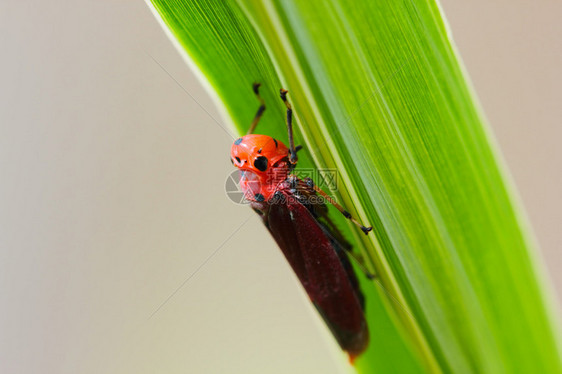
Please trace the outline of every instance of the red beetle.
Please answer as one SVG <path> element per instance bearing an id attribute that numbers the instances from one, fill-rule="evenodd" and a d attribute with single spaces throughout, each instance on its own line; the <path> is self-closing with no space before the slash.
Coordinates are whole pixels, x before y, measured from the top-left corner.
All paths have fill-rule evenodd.
<path id="1" fill-rule="evenodd" d="M 240 170 L 241 175 L 240 186 L 251 206 L 261 217 L 298 277 L 310 299 L 329 327 L 342 349 L 346 351 L 352 361 L 366 349 L 369 339 L 368 329 L 364 315 L 364 298 L 348 257 L 349 246 L 328 219 L 325 202 L 331 203 L 349 219 L 359 226 L 366 235 L 373 228 L 361 225 L 346 211 L 308 178 L 302 179 L 291 173 L 295 167 L 298 159 L 297 154 L 299 148 L 294 146 L 292 127 L 292 108 L 286 97 L 288 91 L 281 89 L 280 95 L 287 108 L 287 124 L 289 136 L 289 147 L 271 136 L 252 134 L 265 109 L 265 104 L 259 93 L 260 84 L 255 83 L 253 89 L 261 104 L 247 134 L 235 140 L 231 150 L 232 163 Z"/>

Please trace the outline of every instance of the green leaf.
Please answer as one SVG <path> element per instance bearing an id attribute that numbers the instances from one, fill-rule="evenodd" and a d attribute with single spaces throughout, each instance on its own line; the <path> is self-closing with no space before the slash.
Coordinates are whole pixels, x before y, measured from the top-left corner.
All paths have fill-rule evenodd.
<path id="1" fill-rule="evenodd" d="M 285 140 L 284 109 L 277 96 L 280 86 L 289 89 L 297 121 L 296 139 L 307 147 L 299 167 L 335 168 L 339 171 L 338 190 L 332 192 L 357 218 L 374 226 L 374 235 L 364 236 L 348 226 L 347 233 L 362 250 L 366 264 L 380 276 L 375 282 L 362 282 L 368 296 L 368 317 L 372 335 L 370 349 L 357 363 L 358 372 L 408 372 L 562 373 L 556 320 L 545 291 L 533 244 L 486 125 L 473 96 L 439 8 L 435 1 L 349 1 L 245 0 L 218 2 L 202 0 L 153 0 L 150 4 L 215 92 L 239 133 L 245 133 L 258 105 L 251 91 L 251 82 L 260 82 L 268 109 L 257 131 Z"/>

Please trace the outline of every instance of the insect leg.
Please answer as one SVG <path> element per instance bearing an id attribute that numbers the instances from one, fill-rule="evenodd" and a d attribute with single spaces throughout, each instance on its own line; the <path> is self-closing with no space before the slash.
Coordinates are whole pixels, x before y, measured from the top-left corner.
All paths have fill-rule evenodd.
<path id="1" fill-rule="evenodd" d="M 347 211 L 339 204 L 332 198 L 321 189 L 315 185 L 313 183 L 311 179 L 308 179 L 307 182 L 308 184 L 312 184 L 311 187 L 319 194 L 323 197 L 331 204 L 342 213 L 345 217 L 351 221 L 356 225 L 366 234 L 372 231 L 372 227 L 367 227 L 363 225 L 350 215 L 352 214 Z"/>
<path id="2" fill-rule="evenodd" d="M 345 257 L 351 259 L 364 274 L 370 280 L 377 278 L 376 274 L 368 270 L 364 263 L 356 254 L 352 252 L 352 247 L 343 236 L 325 210 L 319 211 L 311 210 L 311 211 L 326 234 L 330 238 L 343 263 L 345 263 Z M 288 180 L 301 194 L 310 196 L 311 193 L 317 193 L 323 196 L 339 210 L 343 213 L 343 208 L 332 199 L 319 188 L 315 186 L 314 181 L 310 178 L 299 179 L 294 175 L 290 175 Z M 351 218 L 346 215 L 347 218 L 352 220 L 356 224 L 367 234 L 372 228 L 370 227 L 366 228 Z M 325 208 L 324 203 L 319 206 Z"/>
<path id="3" fill-rule="evenodd" d="M 364 274 L 369 280 L 372 280 L 377 278 L 376 274 L 369 271 L 363 264 L 355 255 L 352 251 L 347 251 L 345 252 L 348 256 L 355 264 Z"/>
<path id="4" fill-rule="evenodd" d="M 298 160 L 297 151 L 295 147 L 294 142 L 292 123 L 292 109 L 291 104 L 287 100 L 286 96 L 288 91 L 282 88 L 280 90 L 280 96 L 287 108 L 287 124 L 289 141 L 290 155 L 290 161 L 294 166 Z"/>
<path id="5" fill-rule="evenodd" d="M 257 111 L 256 115 L 255 116 L 247 133 L 247 135 L 252 134 L 254 131 L 266 108 L 265 103 L 263 99 L 260 95 L 259 92 L 259 88 L 261 84 L 262 83 L 254 83 L 253 86 L 253 90 L 254 92 L 261 104 Z"/>

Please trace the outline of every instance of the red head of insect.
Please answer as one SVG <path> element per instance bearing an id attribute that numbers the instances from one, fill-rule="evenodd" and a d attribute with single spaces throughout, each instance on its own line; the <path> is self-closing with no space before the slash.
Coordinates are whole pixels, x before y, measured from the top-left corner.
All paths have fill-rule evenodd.
<path id="1" fill-rule="evenodd" d="M 254 134 L 249 134 L 235 140 L 231 149 L 231 161 L 241 172 L 240 186 L 245 196 L 249 201 L 266 202 L 272 198 L 280 183 L 286 180 L 293 166 L 289 161 L 289 149 L 281 142 L 269 136 Z"/>

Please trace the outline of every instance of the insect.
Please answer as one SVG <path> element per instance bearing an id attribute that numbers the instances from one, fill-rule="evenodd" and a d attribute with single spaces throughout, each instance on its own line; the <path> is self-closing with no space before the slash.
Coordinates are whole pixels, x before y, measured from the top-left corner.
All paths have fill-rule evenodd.
<path id="1" fill-rule="evenodd" d="M 333 333 L 341 348 L 349 354 L 351 362 L 367 348 L 369 335 L 364 313 L 364 298 L 348 257 L 349 246 L 327 216 L 326 202 L 332 204 L 367 235 L 373 227 L 365 227 L 358 222 L 309 178 L 300 179 L 292 173 L 297 163 L 299 147 L 295 147 L 292 124 L 292 108 L 287 98 L 288 91 L 281 89 L 280 96 L 287 109 L 288 146 L 270 136 L 253 134 L 256 127 L 265 110 L 265 104 L 259 93 L 260 83 L 255 83 L 252 88 L 261 104 L 246 135 L 235 140 L 231 149 L 231 161 L 240 171 L 240 187 L 255 212 L 259 215 L 277 243 L 305 289 L 311 301 Z"/>

